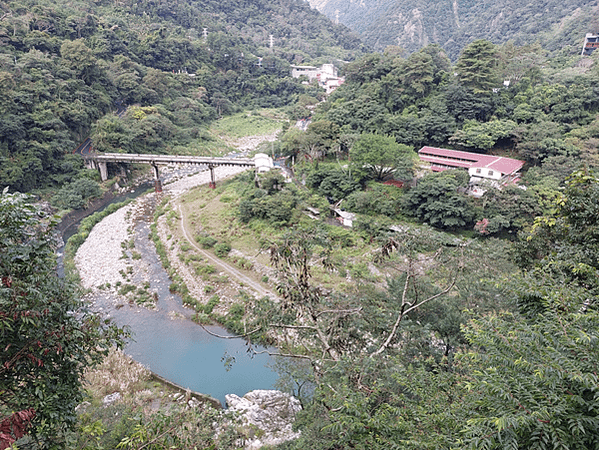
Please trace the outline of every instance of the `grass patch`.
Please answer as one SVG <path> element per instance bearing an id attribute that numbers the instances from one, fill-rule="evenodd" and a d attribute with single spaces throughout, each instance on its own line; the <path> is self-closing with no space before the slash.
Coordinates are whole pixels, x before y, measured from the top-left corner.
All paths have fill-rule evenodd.
<path id="1" fill-rule="evenodd" d="M 215 122 L 210 130 L 220 135 L 225 135 L 230 137 L 239 138 L 248 136 L 268 134 L 276 131 L 282 129 L 282 117 L 278 116 L 274 110 L 262 110 L 258 112 L 252 112 L 246 111 L 230 116 L 225 117 Z"/>
<path id="2" fill-rule="evenodd" d="M 231 246 L 229 243 L 221 242 L 223 243 L 219 243 L 214 246 L 214 251 L 216 255 L 220 258 L 223 258 L 227 256 L 231 250 Z"/>
<path id="3" fill-rule="evenodd" d="M 204 313 L 208 315 L 212 313 L 215 307 L 220 303 L 220 299 L 217 295 L 213 295 L 209 300 L 205 306 L 204 304 Z"/>
<path id="4" fill-rule="evenodd" d="M 243 257 L 239 256 L 234 256 L 228 259 L 237 267 L 244 270 L 252 270 L 254 266 L 253 262 Z"/>
<path id="5" fill-rule="evenodd" d="M 196 240 L 200 246 L 204 249 L 208 249 L 213 247 L 213 246 L 219 241 L 211 236 L 196 236 Z"/>
<path id="6" fill-rule="evenodd" d="M 195 270 L 196 274 L 201 276 L 204 275 L 208 275 L 216 273 L 216 269 L 213 265 L 207 264 L 200 264 L 196 266 Z"/>
<path id="7" fill-rule="evenodd" d="M 125 296 L 128 294 L 137 290 L 137 288 L 135 285 L 129 284 L 125 284 L 121 286 L 118 291 L 119 294 Z"/>

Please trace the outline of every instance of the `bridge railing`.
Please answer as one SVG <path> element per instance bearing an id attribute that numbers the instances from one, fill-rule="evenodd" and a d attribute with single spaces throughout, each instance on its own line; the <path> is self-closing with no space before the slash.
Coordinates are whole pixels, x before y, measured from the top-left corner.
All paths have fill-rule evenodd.
<path id="1" fill-rule="evenodd" d="M 249 166 L 256 166 L 255 160 L 251 158 L 236 158 L 212 157 L 169 155 L 136 154 L 104 153 L 89 155 L 86 157 L 97 162 L 133 162 L 149 164 L 169 164 L 173 163 L 180 164 L 204 164 L 217 166 L 218 165 Z"/>

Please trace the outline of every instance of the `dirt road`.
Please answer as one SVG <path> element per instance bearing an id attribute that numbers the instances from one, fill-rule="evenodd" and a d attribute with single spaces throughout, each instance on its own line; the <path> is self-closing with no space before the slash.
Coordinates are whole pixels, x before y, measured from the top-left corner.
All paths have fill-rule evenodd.
<path id="1" fill-rule="evenodd" d="M 185 226 L 183 212 L 180 204 L 178 206 L 180 221 L 180 226 L 183 234 L 188 243 L 199 253 L 209 260 L 213 264 L 226 272 L 240 282 L 254 290 L 259 297 L 267 296 L 273 298 L 277 297 L 273 291 L 266 289 L 259 283 L 251 279 L 229 264 L 216 256 L 197 245 L 194 239 L 190 236 L 189 232 Z"/>

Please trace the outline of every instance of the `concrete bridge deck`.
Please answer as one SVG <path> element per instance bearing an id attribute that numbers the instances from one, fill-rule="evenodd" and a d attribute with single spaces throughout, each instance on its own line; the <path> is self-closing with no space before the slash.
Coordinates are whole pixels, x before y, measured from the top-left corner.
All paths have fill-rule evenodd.
<path id="1" fill-rule="evenodd" d="M 273 167 L 272 160 L 266 155 L 262 154 L 258 155 L 254 158 L 235 158 L 169 155 L 141 154 L 103 153 L 89 153 L 84 156 L 88 168 L 99 169 L 102 181 L 106 181 L 108 177 L 107 163 L 133 163 L 148 164 L 152 166 L 154 170 L 155 185 L 158 192 L 161 191 L 161 185 L 158 168 L 159 165 L 176 164 L 192 164 L 205 165 L 210 169 L 211 175 L 211 181 L 210 186 L 215 188 L 214 167 L 219 166 L 238 166 L 255 167 L 259 170 L 260 167 Z M 271 161 L 265 161 L 265 157 Z"/>
<path id="2" fill-rule="evenodd" d="M 257 164 L 253 158 L 237 158 L 215 157 L 188 156 L 174 155 L 135 154 L 105 153 L 101 154 L 98 153 L 86 155 L 86 159 L 91 159 L 97 162 L 125 162 L 134 163 L 157 164 L 163 165 L 175 163 L 178 164 L 201 164 L 217 166 L 219 165 L 242 166 L 249 166 L 253 167 Z"/>

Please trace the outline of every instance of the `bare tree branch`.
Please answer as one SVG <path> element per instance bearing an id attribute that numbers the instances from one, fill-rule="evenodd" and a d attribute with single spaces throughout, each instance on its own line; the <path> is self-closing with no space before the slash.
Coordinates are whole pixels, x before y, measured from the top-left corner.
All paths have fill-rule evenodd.
<path id="1" fill-rule="evenodd" d="M 279 328 L 299 329 L 306 329 L 314 331 L 318 328 L 314 326 L 300 325 L 295 325 L 275 324 L 269 324 L 269 326 Z"/>
<path id="2" fill-rule="evenodd" d="M 324 314 L 328 314 L 349 315 L 358 313 L 362 311 L 363 309 L 362 307 L 358 307 L 356 308 L 345 309 L 329 310 L 325 310 L 321 311 L 316 314 L 316 318 L 317 318 Z"/>
<path id="3" fill-rule="evenodd" d="M 459 266 L 450 284 L 445 289 L 438 293 L 418 302 L 411 304 L 406 301 L 407 292 L 409 281 L 414 275 L 410 273 L 407 274 L 402 295 L 402 303 L 400 311 L 391 332 L 379 349 L 370 355 L 371 358 L 380 354 L 387 349 L 395 335 L 403 318 L 410 312 L 416 309 L 426 303 L 446 294 L 454 287 L 457 280 L 460 269 Z M 404 308 L 409 305 L 407 309 Z"/>
<path id="4" fill-rule="evenodd" d="M 209 334 L 216 337 L 223 339 L 235 339 L 244 338 L 256 333 L 262 329 L 262 327 L 259 327 L 254 330 L 244 334 L 240 335 L 227 336 L 218 334 L 211 331 L 206 328 L 203 324 L 199 323 L 200 326 Z"/>
<path id="5" fill-rule="evenodd" d="M 305 359 L 310 361 L 313 362 L 314 358 L 308 355 L 295 354 L 289 353 L 274 352 L 267 350 L 255 351 L 257 350 L 253 350 L 251 351 L 255 354 L 266 354 L 270 356 L 277 356 L 291 358 Z"/>

